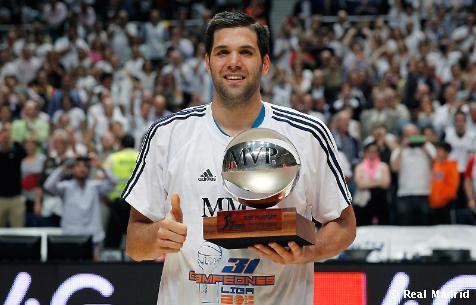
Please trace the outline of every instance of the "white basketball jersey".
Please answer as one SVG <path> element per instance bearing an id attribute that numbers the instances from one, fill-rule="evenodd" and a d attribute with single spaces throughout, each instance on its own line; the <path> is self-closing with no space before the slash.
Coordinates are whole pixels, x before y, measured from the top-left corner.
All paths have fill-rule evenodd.
<path id="1" fill-rule="evenodd" d="M 180 195 L 184 221 L 188 229 L 186 241 L 180 253 L 167 255 L 160 284 L 158 305 L 248 304 L 271 305 L 279 304 L 310 305 L 313 301 L 313 263 L 287 266 L 276 264 L 246 249 L 228 250 L 203 240 L 202 217 L 216 216 L 219 210 L 246 209 L 224 189 L 221 174 L 222 163 L 225 149 L 231 138 L 220 131 L 213 118 L 210 105 L 186 109 L 153 123 L 144 139 L 135 170 L 123 194 L 123 198 L 138 211 L 153 221 L 162 220 L 171 208 L 169 199 L 174 192 Z M 351 198 L 338 162 L 336 146 L 330 132 L 321 121 L 288 108 L 263 103 L 263 108 L 255 126 L 273 129 L 284 135 L 296 146 L 302 161 L 299 180 L 291 194 L 274 208 L 295 207 L 299 213 L 309 219 L 313 218 L 322 223 L 338 218 L 343 210 L 350 204 Z"/>

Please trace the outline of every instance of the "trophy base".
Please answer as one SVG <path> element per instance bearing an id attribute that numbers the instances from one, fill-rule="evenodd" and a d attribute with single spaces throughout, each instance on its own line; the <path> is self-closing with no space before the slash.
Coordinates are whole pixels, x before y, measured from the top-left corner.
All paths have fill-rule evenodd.
<path id="1" fill-rule="evenodd" d="M 313 222 L 298 214 L 294 208 L 287 208 L 283 209 L 267 209 L 232 211 L 219 211 L 216 217 L 207 217 L 203 218 L 203 229 L 204 239 L 210 242 L 227 249 L 236 249 L 245 248 L 257 244 L 266 244 L 275 242 L 283 246 L 288 246 L 288 242 L 293 241 L 301 246 L 314 244 L 315 232 L 315 226 Z"/>

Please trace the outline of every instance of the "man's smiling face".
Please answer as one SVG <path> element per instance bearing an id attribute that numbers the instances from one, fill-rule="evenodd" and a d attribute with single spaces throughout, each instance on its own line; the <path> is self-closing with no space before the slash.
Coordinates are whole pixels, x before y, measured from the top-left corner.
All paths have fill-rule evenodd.
<path id="1" fill-rule="evenodd" d="M 215 90 L 223 105 L 228 106 L 244 104 L 248 102 L 254 94 L 259 94 L 261 75 L 268 73 L 269 67 L 269 58 L 267 54 L 263 59 L 261 57 L 258 45 L 256 32 L 249 28 L 245 27 L 237 27 L 235 28 L 226 28 L 218 30 L 214 33 L 213 46 L 210 54 L 206 54 L 206 64 L 214 82 Z"/>

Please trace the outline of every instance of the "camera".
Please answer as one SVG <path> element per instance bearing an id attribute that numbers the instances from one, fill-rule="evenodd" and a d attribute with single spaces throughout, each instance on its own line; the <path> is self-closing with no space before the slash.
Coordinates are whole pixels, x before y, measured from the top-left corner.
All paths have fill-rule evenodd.
<path id="1" fill-rule="evenodd" d="M 415 136 L 410 136 L 408 139 L 408 146 L 413 148 L 415 147 L 419 147 L 423 146 L 426 140 L 424 136 L 422 135 L 413 135 Z"/>

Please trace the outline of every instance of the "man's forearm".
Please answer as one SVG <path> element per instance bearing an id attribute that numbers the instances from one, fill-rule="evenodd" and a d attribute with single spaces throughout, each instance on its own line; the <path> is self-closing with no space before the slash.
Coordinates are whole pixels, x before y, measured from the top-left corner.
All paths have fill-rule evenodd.
<path id="1" fill-rule="evenodd" d="M 164 253 L 157 253 L 157 247 L 155 246 L 156 240 L 155 241 L 156 233 L 159 228 L 159 223 L 154 223 L 135 222 L 133 223 L 129 223 L 127 233 L 126 253 L 133 259 L 137 261 L 150 260 L 158 259 L 157 258 Z"/>
<path id="2" fill-rule="evenodd" d="M 44 188 L 49 192 L 55 195 L 59 195 L 59 191 L 57 185 L 59 181 L 60 183 L 62 176 L 63 178 L 64 170 L 63 168 L 64 167 L 60 166 L 54 170 L 49 176 L 46 180 L 44 184 Z"/>
<path id="3" fill-rule="evenodd" d="M 333 257 L 344 250 L 354 241 L 356 232 L 356 225 L 354 213 L 352 207 L 350 206 L 342 211 L 341 217 L 324 225 L 316 234 L 316 242 L 314 246 L 309 246 L 309 261 L 318 261 Z"/>

